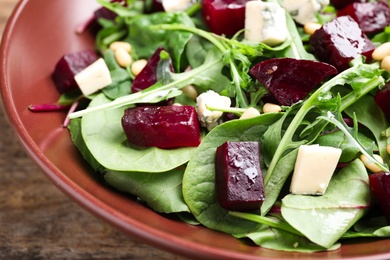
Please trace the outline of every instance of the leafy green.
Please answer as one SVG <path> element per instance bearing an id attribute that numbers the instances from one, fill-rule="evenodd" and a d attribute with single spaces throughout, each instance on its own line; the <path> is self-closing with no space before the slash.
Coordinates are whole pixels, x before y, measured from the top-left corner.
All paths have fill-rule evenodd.
<path id="1" fill-rule="evenodd" d="M 125 40 L 131 43 L 139 57 L 147 58 L 151 56 L 158 47 L 163 47 L 171 54 L 174 66 L 176 71 L 179 72 L 180 70 L 182 55 L 184 53 L 186 44 L 191 39 L 192 34 L 188 32 L 168 31 L 152 29 L 152 25 L 165 24 L 182 24 L 191 27 L 195 27 L 191 19 L 186 13 L 182 12 L 169 13 L 161 12 L 148 15 L 140 15 L 128 21 L 129 33 Z"/>
<path id="2" fill-rule="evenodd" d="M 330 247 L 351 227 L 361 218 L 369 207 L 371 202 L 370 189 L 368 177 L 365 167 L 361 161 L 357 159 L 334 175 L 330 182 L 325 194 L 321 196 L 293 195 L 288 195 L 282 199 L 282 216 L 289 224 L 302 233 L 313 242 L 326 248 Z"/>
<path id="3" fill-rule="evenodd" d="M 342 149 L 342 153 L 339 161 L 344 163 L 352 161 L 354 159 L 359 155 L 360 151 L 357 147 L 349 142 L 349 140 L 342 131 L 337 130 L 329 133 L 324 134 L 318 137 L 315 141 L 315 143 L 321 146 L 330 146 Z M 373 144 L 374 140 L 359 132 L 357 138 L 364 148 L 369 149 Z M 378 149 L 376 145 L 375 145 L 374 149 Z"/>
<path id="4" fill-rule="evenodd" d="M 142 91 L 128 95 L 120 97 L 111 102 L 102 104 L 98 106 L 91 107 L 87 109 L 75 112 L 69 115 L 69 118 L 75 118 L 87 115 L 93 112 L 123 107 L 139 103 L 156 103 L 167 99 L 168 95 L 170 97 L 178 96 L 182 93 L 178 90 L 188 85 L 194 84 L 199 87 L 206 89 L 206 88 L 213 89 L 213 87 L 219 88 L 227 81 L 221 73 L 223 65 L 222 59 L 214 49 L 211 49 L 203 65 L 186 72 L 176 74 L 170 72 L 168 60 L 166 57 L 160 64 L 160 70 L 166 77 L 163 82 L 160 80 L 150 87 Z"/>
<path id="5" fill-rule="evenodd" d="M 293 170 L 293 165 L 280 164 L 281 159 L 289 156 L 294 157 L 297 148 L 301 145 L 307 143 L 312 143 L 326 126 L 326 122 L 319 122 L 324 119 L 316 119 L 307 125 L 305 129 L 310 129 L 310 134 L 302 138 L 302 134 L 297 133 L 308 114 L 314 111 L 325 116 L 329 110 L 334 111 L 340 108 L 340 113 L 353 104 L 363 96 L 384 85 L 384 79 L 382 76 L 377 64 L 367 64 L 357 63 L 351 68 L 340 73 L 322 85 L 304 101 L 301 103 L 299 108 L 282 137 L 275 135 L 273 139 L 268 140 L 270 146 L 276 147 L 265 178 L 266 199 L 262 206 L 261 210 L 263 215 L 267 213 L 277 199 L 286 179 L 291 172 L 283 171 L 283 175 L 278 170 L 284 167 L 289 170 Z M 339 99 L 337 93 L 332 95 L 332 89 L 337 86 L 349 84 L 352 90 Z M 295 163 L 290 157 L 289 163 Z M 301 137 L 296 141 L 297 135 Z M 290 109 L 296 109 L 295 106 Z M 279 123 L 279 126 L 284 125 Z"/>
<path id="6" fill-rule="evenodd" d="M 231 234 L 240 233 L 246 233 L 257 228 L 257 224 L 250 223 L 249 221 L 244 221 L 230 215 L 228 211 L 222 208 L 217 201 L 215 195 L 215 150 L 226 141 L 259 141 L 260 136 L 266 131 L 268 127 L 274 123 L 281 115 L 277 113 L 274 114 L 266 114 L 250 119 L 229 121 L 218 126 L 208 133 L 193 155 L 187 167 L 183 177 L 183 195 L 186 202 L 192 213 L 199 222 L 207 227 Z"/>
<path id="7" fill-rule="evenodd" d="M 184 170 L 179 168 L 178 169 L 174 169 L 168 172 L 157 173 L 145 172 L 130 172 L 108 171 L 104 172 L 104 180 L 110 185 L 123 192 L 129 193 L 138 197 L 145 201 L 147 205 L 157 212 L 165 213 L 188 212 L 190 211 L 184 201 L 182 193 L 182 178 Z"/>
<path id="8" fill-rule="evenodd" d="M 127 70 L 121 67 L 116 61 L 115 56 L 113 51 L 109 49 L 104 54 L 104 59 L 110 72 L 112 82 L 109 86 L 105 87 L 102 91 L 108 98 L 113 99 L 126 95 L 130 94 L 131 86 L 131 79 L 130 75 Z"/>
<path id="9" fill-rule="evenodd" d="M 171 170 L 187 162 L 195 151 L 195 147 L 186 147 L 174 149 L 160 149 L 156 147 L 138 147 L 129 143 L 124 133 L 121 123 L 121 119 L 124 113 L 124 108 L 119 108 L 99 111 L 89 115 L 85 115 L 82 119 L 81 126 L 82 137 L 91 153 L 98 162 L 106 169 L 117 171 L 149 172 L 163 172 Z M 110 101 L 103 94 L 99 94 L 91 102 L 90 107 L 105 104 Z"/>

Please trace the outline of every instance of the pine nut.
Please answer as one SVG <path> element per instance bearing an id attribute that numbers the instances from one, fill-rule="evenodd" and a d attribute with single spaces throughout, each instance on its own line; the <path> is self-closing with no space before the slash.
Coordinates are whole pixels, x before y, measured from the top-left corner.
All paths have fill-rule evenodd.
<path id="1" fill-rule="evenodd" d="M 131 67 L 131 71 L 134 76 L 137 76 L 143 69 L 146 65 L 147 64 L 147 60 L 145 59 L 139 59 L 141 60 L 134 61 Z"/>
<path id="2" fill-rule="evenodd" d="M 360 159 L 364 164 L 367 169 L 371 172 L 373 173 L 382 171 L 379 167 L 372 162 L 370 162 L 368 158 L 363 153 L 360 157 Z M 383 160 L 379 155 L 375 154 L 373 156 L 378 162 L 383 163 Z"/>
<path id="3" fill-rule="evenodd" d="M 314 32 L 322 27 L 322 25 L 318 23 L 313 22 L 309 22 L 305 24 L 304 25 L 304 32 L 307 34 L 312 35 Z"/>
<path id="4" fill-rule="evenodd" d="M 390 154 L 390 144 L 388 144 L 386 148 L 388 154 Z"/>
<path id="5" fill-rule="evenodd" d="M 115 51 L 120 48 L 123 49 L 129 53 L 131 52 L 132 47 L 130 43 L 126 42 L 118 41 L 114 41 L 116 42 L 111 43 L 109 47 L 111 49 L 114 51 Z"/>
<path id="6" fill-rule="evenodd" d="M 390 72 L 390 56 L 385 56 L 381 63 L 381 67 L 382 69 L 387 71 Z"/>
<path id="7" fill-rule="evenodd" d="M 196 100 L 197 96 L 198 98 L 198 93 L 195 87 L 191 85 L 189 85 L 181 89 L 183 92 L 184 93 L 193 100 Z"/>
<path id="8" fill-rule="evenodd" d="M 280 106 L 276 104 L 270 103 L 266 103 L 265 105 L 264 103 L 263 109 L 263 113 L 280 112 L 282 110 Z"/>
<path id="9" fill-rule="evenodd" d="M 129 53 L 125 49 L 121 48 L 119 48 L 115 50 L 115 58 L 118 63 L 121 67 L 125 67 L 131 64 L 132 62 L 132 58 Z"/>
<path id="10" fill-rule="evenodd" d="M 239 119 L 246 119 L 255 117 L 260 115 L 260 112 L 256 109 L 252 107 L 251 107 L 247 109 L 246 109 Z"/>
<path id="11" fill-rule="evenodd" d="M 378 61 L 380 61 L 384 59 L 385 57 L 390 55 L 390 42 L 386 42 L 377 47 L 372 54 L 372 58 Z"/>
<path id="12" fill-rule="evenodd" d="M 176 106 L 182 106 L 182 104 L 178 103 L 174 103 L 171 105 Z"/>

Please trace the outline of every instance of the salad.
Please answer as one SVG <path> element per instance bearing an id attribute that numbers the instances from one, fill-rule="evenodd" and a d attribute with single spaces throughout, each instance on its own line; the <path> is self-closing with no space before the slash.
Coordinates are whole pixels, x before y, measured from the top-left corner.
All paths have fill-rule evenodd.
<path id="1" fill-rule="evenodd" d="M 103 7 L 95 12 L 95 20 L 78 28 L 80 34 L 87 28 L 96 34 L 96 49 L 63 55 L 55 68 L 53 79 L 61 97 L 57 105 L 31 105 L 32 111 L 70 109 L 65 124 L 69 129 L 74 144 L 93 169 L 101 174 L 105 182 L 117 189 L 134 195 L 156 212 L 176 215 L 185 222 L 230 234 L 238 239 L 249 239 L 259 246 L 276 250 L 310 252 L 338 249 L 344 240 L 362 237 L 390 237 L 389 167 L 390 157 L 388 150 L 390 131 L 388 104 L 389 73 L 386 60 L 390 55 L 386 45 L 390 38 L 390 13 L 387 1 L 250 1 L 243 0 L 163 1 L 111 1 L 97 0 Z M 257 170 L 237 177 L 231 182 L 232 174 L 242 174 L 240 166 L 231 171 L 229 164 L 248 163 Z M 232 204 L 220 202 L 231 198 L 220 194 L 228 181 L 228 193 L 240 190 L 239 198 Z M 246 187 L 251 196 L 240 196 L 242 187 Z M 249 153 L 240 153 L 241 147 L 252 149 Z M 383 14 L 383 20 L 368 19 Z M 302 177 L 296 174 L 299 165 L 302 170 Z M 369 10 L 365 13 L 357 13 L 358 9 Z M 326 160 L 322 165 L 318 164 L 323 156 Z"/>

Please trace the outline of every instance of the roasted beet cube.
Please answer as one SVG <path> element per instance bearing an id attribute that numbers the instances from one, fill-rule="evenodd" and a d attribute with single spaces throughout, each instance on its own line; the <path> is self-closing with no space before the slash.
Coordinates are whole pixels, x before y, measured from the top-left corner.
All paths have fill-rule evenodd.
<path id="1" fill-rule="evenodd" d="M 321 62 L 309 60 L 302 60 L 290 58 L 275 58 L 260 62 L 250 69 L 250 74 L 266 87 L 281 105 L 289 106 L 301 100 L 305 99 L 308 94 L 320 83 L 326 78 L 338 73 L 337 69 L 331 65 Z"/>
<path id="2" fill-rule="evenodd" d="M 160 59 L 160 53 L 165 49 L 161 47 L 155 51 L 155 52 L 149 59 L 146 65 L 142 71 L 134 78 L 131 89 L 133 93 L 138 92 L 147 88 L 151 86 L 157 82 L 157 70 Z M 173 73 L 174 70 L 172 64 L 170 68 Z"/>
<path id="3" fill-rule="evenodd" d="M 384 87 L 377 92 L 374 98 L 375 102 L 378 106 L 383 112 L 388 120 L 390 121 L 390 107 L 389 103 L 390 99 L 390 82 L 386 83 Z"/>
<path id="4" fill-rule="evenodd" d="M 360 2 L 353 3 L 338 11 L 337 16 L 344 16 L 348 15 L 354 19 L 359 25 L 359 26 L 364 33 L 369 34 L 379 32 L 383 30 L 386 26 L 390 24 L 390 13 L 388 1 L 380 0 L 372 2 L 364 3 L 358 3 Z"/>
<path id="5" fill-rule="evenodd" d="M 388 223 L 390 224 L 390 173 L 388 172 L 376 172 L 378 173 L 374 173 L 369 176 L 370 184 L 372 190 L 385 216 Z"/>
<path id="6" fill-rule="evenodd" d="M 256 210 L 260 208 L 265 198 L 264 193 L 263 176 L 260 164 L 260 146 L 258 142 L 226 142 L 217 148 L 216 155 L 215 164 L 216 184 L 217 198 L 220 205 L 227 210 L 242 211 Z"/>
<path id="7" fill-rule="evenodd" d="M 240 30 L 244 29 L 245 25 L 245 4 L 250 0 L 203 0 L 202 5 L 202 15 L 205 21 L 211 32 L 215 33 L 215 34 L 231 36 Z"/>
<path id="8" fill-rule="evenodd" d="M 346 7 L 346 6 L 355 2 L 366 2 L 369 0 L 330 0 L 330 4 L 334 6 L 336 9 L 340 9 Z"/>
<path id="9" fill-rule="evenodd" d="M 148 107 L 144 107 L 130 108 L 126 110 L 122 119 L 122 126 L 129 142 L 139 146 L 153 146 L 161 148 L 190 147 L 197 147 L 200 143 L 200 125 L 198 119 L 197 113 L 195 108 L 191 106 L 152 106 Z"/>
<path id="10" fill-rule="evenodd" d="M 56 87 L 60 93 L 68 92 L 70 91 L 77 90 L 78 86 L 74 78 L 75 75 L 91 64 L 96 61 L 99 57 L 95 51 L 89 50 L 85 50 L 76 52 L 66 54 L 58 61 L 52 74 L 52 79 L 54 82 Z"/>
<path id="11" fill-rule="evenodd" d="M 336 18 L 330 22 L 326 23 L 311 36 L 309 41 L 315 55 L 319 60 L 330 64 L 336 67 L 340 72 L 350 67 L 349 64 L 352 60 L 360 55 L 364 55 L 367 61 L 370 61 L 372 53 L 375 49 L 374 45 L 362 31 L 357 23 L 350 16 L 342 16 Z"/>

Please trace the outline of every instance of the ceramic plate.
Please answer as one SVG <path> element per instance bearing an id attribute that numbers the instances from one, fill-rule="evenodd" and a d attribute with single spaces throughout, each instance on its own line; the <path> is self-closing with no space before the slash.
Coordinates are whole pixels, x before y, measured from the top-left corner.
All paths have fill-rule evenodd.
<path id="1" fill-rule="evenodd" d="M 6 113 L 25 150 L 53 183 L 67 195 L 88 211 L 126 233 L 151 245 L 171 252 L 189 257 L 207 259 L 218 257 L 226 259 L 289 259 L 293 258 L 308 259 L 318 259 L 322 258 L 333 259 L 390 259 L 390 240 L 355 241 L 351 243 L 342 245 L 341 250 L 311 254 L 288 253 L 264 249 L 250 244 L 245 244 L 228 235 L 200 227 L 188 225 L 184 223 L 156 213 L 127 196 L 103 186 L 72 144 L 68 130 L 61 127 L 66 114 L 61 112 L 33 113 L 28 110 L 28 104 L 34 104 L 56 102 L 59 96 L 50 78 L 55 64 L 63 54 L 94 47 L 94 39 L 90 33 L 76 34 L 75 27 L 87 19 L 98 6 L 94 0 L 26 0 L 19 3 L 9 22 L 4 35 L 0 53 L 1 67 L 0 78 L 2 98 Z"/>

